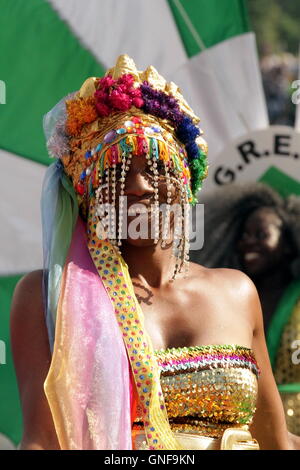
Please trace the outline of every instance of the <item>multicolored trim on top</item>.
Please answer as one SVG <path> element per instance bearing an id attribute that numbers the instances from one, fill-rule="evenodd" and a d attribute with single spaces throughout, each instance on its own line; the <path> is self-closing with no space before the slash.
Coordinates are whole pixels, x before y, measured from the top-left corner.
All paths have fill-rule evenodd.
<path id="1" fill-rule="evenodd" d="M 175 375 L 183 372 L 191 372 L 198 370 L 217 368 L 249 368 L 258 378 L 261 372 L 251 349 L 236 345 L 208 345 L 206 346 L 198 346 L 178 348 L 172 348 L 164 350 L 156 350 L 155 353 L 159 365 L 164 375 Z"/>

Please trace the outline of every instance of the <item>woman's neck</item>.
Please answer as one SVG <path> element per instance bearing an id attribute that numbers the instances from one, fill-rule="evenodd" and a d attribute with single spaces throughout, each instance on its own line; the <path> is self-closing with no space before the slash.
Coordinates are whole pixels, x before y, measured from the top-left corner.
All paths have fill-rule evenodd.
<path id="1" fill-rule="evenodd" d="M 172 245 L 161 249 L 160 241 L 157 245 L 143 246 L 134 246 L 130 244 L 124 244 L 122 251 L 122 255 L 128 266 L 131 278 L 135 278 L 140 280 L 149 287 L 158 288 L 167 282 L 172 276 L 175 265 L 175 261 L 172 255 Z"/>

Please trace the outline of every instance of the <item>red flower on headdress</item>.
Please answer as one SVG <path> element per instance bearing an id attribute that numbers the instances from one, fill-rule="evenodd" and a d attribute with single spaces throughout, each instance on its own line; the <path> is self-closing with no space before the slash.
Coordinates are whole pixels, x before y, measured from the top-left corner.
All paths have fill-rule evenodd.
<path id="1" fill-rule="evenodd" d="M 100 79 L 97 85 L 97 89 L 106 90 L 107 90 L 112 86 L 116 84 L 116 80 L 111 77 L 111 75 L 108 75 Z"/>
<path id="2" fill-rule="evenodd" d="M 133 98 L 132 103 L 135 107 L 140 108 L 143 106 L 144 102 L 142 98 L 140 98 L 136 97 L 138 98 Z"/>
<path id="3" fill-rule="evenodd" d="M 144 102 L 139 88 L 134 88 L 134 77 L 130 74 L 124 74 L 116 80 L 109 75 L 103 78 L 98 81 L 96 90 L 94 95 L 97 112 L 98 112 L 100 116 L 107 116 L 114 111 L 127 111 L 133 106 L 140 108 L 143 106 Z"/>
<path id="4" fill-rule="evenodd" d="M 131 98 L 135 98 L 136 97 L 140 98 L 141 96 L 141 90 L 138 88 L 133 88 L 129 90 L 128 93 Z"/>
<path id="5" fill-rule="evenodd" d="M 134 83 L 134 77 L 130 74 L 123 74 L 120 78 L 119 76 L 118 83 L 120 85 L 125 85 L 128 91 L 133 85 Z"/>
<path id="6" fill-rule="evenodd" d="M 94 95 L 97 101 L 106 101 L 108 98 L 108 92 L 103 89 L 97 89 Z"/>
<path id="7" fill-rule="evenodd" d="M 132 101 L 128 95 L 124 93 L 123 93 L 117 89 L 116 89 L 111 92 L 111 93 L 109 97 L 109 102 L 112 108 L 119 110 L 124 111 L 128 110 L 131 106 Z"/>
<path id="8" fill-rule="evenodd" d="M 103 102 L 99 101 L 96 101 L 96 108 L 99 115 L 100 116 L 110 116 L 108 115 L 112 112 L 111 111 L 110 107 Z"/>

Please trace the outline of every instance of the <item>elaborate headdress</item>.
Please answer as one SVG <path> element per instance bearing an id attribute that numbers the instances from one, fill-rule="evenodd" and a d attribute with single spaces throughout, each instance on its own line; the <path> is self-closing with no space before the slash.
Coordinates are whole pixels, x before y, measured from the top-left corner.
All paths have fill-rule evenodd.
<path id="1" fill-rule="evenodd" d="M 174 168 L 185 183 L 189 202 L 196 203 L 196 194 L 207 174 L 207 163 L 206 159 L 207 145 L 201 136 L 202 131 L 196 126 L 200 120 L 184 100 L 180 90 L 173 82 L 168 83 L 151 65 L 143 72 L 138 71 L 132 59 L 123 54 L 118 59 L 115 67 L 107 71 L 104 78 L 89 77 L 74 96 L 65 101 L 67 109 L 66 120 L 61 119 L 55 127 L 47 144 L 50 154 L 62 158 L 66 172 L 70 175 L 81 203 L 89 197 L 89 193 L 99 185 L 98 173 L 102 176 L 105 169 L 122 162 L 122 157 L 130 152 L 135 155 L 141 155 L 149 152 L 153 160 L 161 158 L 166 164 L 167 168 Z M 99 162 L 98 168 L 95 162 Z"/>
<path id="2" fill-rule="evenodd" d="M 99 215 L 98 210 L 103 194 L 102 188 L 106 188 L 105 198 L 115 203 L 118 168 L 120 168 L 121 196 L 124 192 L 126 174 L 130 167 L 132 156 L 146 155 L 153 178 L 155 210 L 158 205 L 158 163 L 162 164 L 163 176 L 167 183 L 167 206 L 171 202 L 169 189 L 170 179 L 175 177 L 180 183 L 180 196 L 182 204 L 196 202 L 196 195 L 207 172 L 206 152 L 207 147 L 196 124 L 200 121 L 185 101 L 178 87 L 173 83 L 167 83 L 152 66 L 142 73 L 137 70 L 133 61 L 127 56 L 120 56 L 115 67 L 107 71 L 104 78 L 88 78 L 78 91 L 63 99 L 43 118 L 49 153 L 60 160 L 49 167 L 43 188 L 42 205 L 44 236 L 44 281 L 47 323 L 53 355 L 50 370 L 45 383 L 45 389 L 62 448 L 121 448 L 121 442 L 130 447 L 128 438 L 124 439 L 130 430 L 128 415 L 128 397 L 124 391 L 128 388 L 129 372 L 119 366 L 129 360 L 131 378 L 131 415 L 135 394 L 140 404 L 149 448 L 179 448 L 169 427 L 163 399 L 160 389 L 158 368 L 153 353 L 151 341 L 145 330 L 142 310 L 136 298 L 127 267 L 118 248 L 121 244 L 121 219 L 116 237 L 98 236 Z M 103 422 L 112 423 L 106 407 L 100 408 L 96 398 L 97 388 L 112 388 L 108 378 L 115 380 L 115 387 L 119 394 L 115 399 L 118 417 L 109 429 L 103 429 Z M 96 367 L 97 378 L 93 380 L 84 367 L 75 369 L 79 359 L 75 344 L 81 341 L 86 345 L 80 350 L 82 362 L 87 361 L 87 369 Z M 101 356 L 101 351 L 108 351 L 109 340 L 112 354 L 120 359 L 114 363 L 116 370 L 112 372 Z M 98 326 L 102 318 L 107 328 L 119 329 L 121 341 Z M 80 294 L 86 298 L 89 291 L 89 313 L 82 304 Z M 186 260 L 188 246 L 185 242 L 181 251 L 181 262 Z M 106 433 L 117 435 L 108 444 Z M 83 334 L 90 331 L 94 333 L 87 339 Z M 116 430 L 122 428 L 122 440 Z M 78 217 L 78 206 L 82 218 Z M 82 427 L 85 422 L 84 438 Z"/>

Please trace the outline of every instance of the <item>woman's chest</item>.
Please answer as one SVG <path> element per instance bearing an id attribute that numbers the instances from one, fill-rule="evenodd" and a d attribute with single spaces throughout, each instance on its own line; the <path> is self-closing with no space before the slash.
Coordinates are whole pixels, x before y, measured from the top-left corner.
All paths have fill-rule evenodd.
<path id="1" fill-rule="evenodd" d="M 135 292 L 143 312 L 145 328 L 151 339 L 154 349 L 163 349 L 177 347 L 193 346 L 209 344 L 238 344 L 251 347 L 252 339 L 252 328 L 246 316 L 239 314 L 237 305 L 232 305 L 225 297 L 217 299 L 212 298 L 203 291 L 187 291 L 183 289 L 176 291 L 161 292 L 150 289 L 145 289 L 134 283 Z"/>

